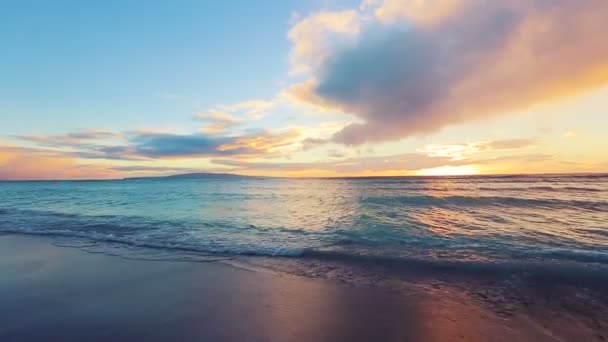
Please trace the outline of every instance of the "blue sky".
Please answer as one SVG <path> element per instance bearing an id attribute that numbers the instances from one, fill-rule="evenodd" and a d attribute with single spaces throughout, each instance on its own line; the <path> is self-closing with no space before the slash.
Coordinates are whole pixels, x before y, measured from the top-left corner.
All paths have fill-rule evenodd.
<path id="1" fill-rule="evenodd" d="M 3 3 L 0 15 L 0 178 L 102 178 L 195 171 L 213 171 L 296 176 L 548 172 L 608 172 L 607 143 L 600 128 L 608 126 L 608 43 L 605 39 L 608 5 L 601 0 L 544 2 L 540 0 L 481 2 L 473 0 L 385 0 L 235 1 L 10 1 Z"/>
<path id="2" fill-rule="evenodd" d="M 193 110 L 200 110 L 218 103 L 236 102 L 243 98 L 271 97 L 285 76 L 289 43 L 285 36 L 296 1 L 266 2 L 222 1 L 155 1 L 106 1 L 95 3 L 75 1 L 37 1 L 29 3 L 20 1 L 4 4 L 0 22 L 0 40 L 4 46 L 0 73 L 6 81 L 0 85 L 0 100 L 5 110 L 28 122 L 27 127 L 17 120 L 5 122 L 3 130 L 12 133 L 31 131 L 59 132 L 68 129 L 82 128 L 86 116 L 86 124 L 111 129 L 123 129 L 127 126 L 156 125 L 173 125 L 192 116 Z"/>

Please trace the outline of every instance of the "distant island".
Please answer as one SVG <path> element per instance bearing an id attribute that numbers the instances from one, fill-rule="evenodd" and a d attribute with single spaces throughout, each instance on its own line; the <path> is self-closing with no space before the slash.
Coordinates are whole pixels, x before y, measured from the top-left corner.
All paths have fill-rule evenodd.
<path id="1" fill-rule="evenodd" d="M 212 173 L 198 172 L 196 173 L 191 173 L 179 174 L 164 176 L 151 176 L 133 177 L 129 177 L 123 179 L 125 180 L 151 179 L 191 179 L 214 178 L 258 178 L 260 177 L 242 175 L 226 173 Z"/>

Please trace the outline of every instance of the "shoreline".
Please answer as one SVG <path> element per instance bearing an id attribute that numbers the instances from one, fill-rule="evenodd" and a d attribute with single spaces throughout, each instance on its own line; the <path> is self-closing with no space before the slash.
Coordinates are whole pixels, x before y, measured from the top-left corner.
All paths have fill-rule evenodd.
<path id="1" fill-rule="evenodd" d="M 337 278 L 311 279 L 282 272 L 262 272 L 217 261 L 204 262 L 131 260 L 102 254 L 91 254 L 77 249 L 54 246 L 50 238 L 7 234 L 0 237 L 0 341 L 36 341 L 41 339 L 71 341 L 183 340 L 254 341 L 478 341 L 600 341 L 608 338 L 604 302 L 593 294 L 587 300 L 577 299 L 585 303 L 597 303 L 586 312 L 560 305 L 552 305 L 560 297 L 550 298 L 523 310 L 508 297 L 492 298 L 492 291 L 469 282 L 433 281 L 422 278 L 389 280 L 400 284 L 399 288 L 342 282 Z M 501 315 L 492 305 L 517 306 L 507 315 Z M 471 289 L 480 296 L 470 296 Z M 553 295 L 538 293 L 540 297 Z"/>
<path id="2" fill-rule="evenodd" d="M 206 262 L 233 260 L 232 264 L 269 270 L 275 268 L 281 273 L 289 273 L 307 278 L 317 278 L 315 269 L 292 272 L 279 264 L 286 264 L 291 267 L 299 265 L 328 265 L 357 272 L 373 268 L 384 276 L 403 274 L 410 276 L 432 278 L 438 275 L 455 279 L 477 278 L 490 279 L 520 278 L 538 283 L 545 282 L 552 284 L 576 286 L 608 292 L 604 285 L 608 282 L 608 264 L 603 260 L 597 260 L 597 255 L 593 253 L 574 253 L 567 259 L 540 258 L 527 260 L 487 259 L 471 260 L 454 256 L 447 258 L 437 258 L 420 253 L 415 257 L 410 255 L 389 257 L 382 255 L 362 255 L 312 249 L 278 251 L 281 253 L 252 253 L 208 251 L 190 247 L 156 244 L 142 244 L 120 239 L 99 239 L 85 235 L 59 234 L 55 232 L 7 230 L 0 230 L 0 236 L 19 236 L 48 239 L 54 246 L 77 249 L 85 253 L 108 255 L 128 259 L 145 261 Z"/>

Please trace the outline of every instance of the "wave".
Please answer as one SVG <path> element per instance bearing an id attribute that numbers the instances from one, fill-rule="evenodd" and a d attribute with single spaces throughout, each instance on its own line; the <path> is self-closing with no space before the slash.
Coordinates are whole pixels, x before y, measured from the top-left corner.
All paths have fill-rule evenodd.
<path id="1" fill-rule="evenodd" d="M 391 261 L 412 258 L 409 254 L 397 253 L 393 255 L 379 254 L 372 254 L 377 249 L 372 247 L 383 247 L 383 243 L 368 245 L 361 238 L 353 240 L 353 232 L 345 231 L 331 232 L 333 236 L 341 238 L 317 247 L 307 247 L 298 248 L 286 246 L 255 243 L 239 243 L 235 242 L 230 245 L 215 244 L 197 244 L 174 241 L 154 241 L 136 236 L 116 236 L 111 233 L 86 232 L 63 229 L 40 230 L 23 228 L 15 229 L 0 227 L 0 233 L 34 235 L 56 237 L 78 238 L 90 241 L 105 243 L 118 243 L 135 247 L 149 248 L 208 254 L 258 256 L 298 257 L 303 256 L 319 256 L 328 257 L 385 259 Z M 472 252 L 476 253 L 493 250 L 499 250 L 503 252 L 503 258 L 527 260 L 558 260 L 591 263 L 608 264 L 608 252 L 596 250 L 588 250 L 554 247 L 532 248 L 501 243 L 493 247 L 491 245 L 483 246 L 473 241 L 457 243 L 450 241 L 411 237 L 408 243 L 410 250 L 402 249 L 411 254 L 417 251 L 436 252 L 445 255 L 453 254 L 459 252 Z M 345 253 L 343 247 L 365 247 L 364 251 L 354 248 Z M 429 257 L 434 260 L 439 258 Z M 387 248 L 393 246 L 389 244 Z"/>
<path id="2" fill-rule="evenodd" d="M 533 258 L 523 260 L 518 258 L 506 260 L 477 260 L 423 257 L 408 255 L 400 255 L 400 256 L 376 254 L 365 254 L 347 253 L 340 251 L 309 249 L 304 251 L 300 256 L 339 261 L 364 262 L 364 263 L 371 262 L 384 263 L 396 265 L 401 264 L 406 265 L 443 268 L 446 267 L 464 267 L 462 268 L 497 270 L 519 267 L 523 265 L 538 265 L 538 267 L 564 266 L 566 264 L 577 268 L 581 265 L 579 262 L 595 263 L 599 267 L 602 265 L 608 265 L 608 253 L 597 251 L 578 251 L 562 249 L 557 249 L 537 250 L 526 252 L 529 256 L 533 256 Z M 608 268 L 603 268 L 607 273 Z"/>
<path id="3" fill-rule="evenodd" d="M 467 175 L 437 176 L 406 176 L 384 177 L 360 177 L 359 180 L 383 183 L 429 183 L 447 181 L 454 183 L 470 184 L 481 183 L 527 183 L 550 182 L 571 182 L 575 183 L 588 182 L 603 182 L 608 180 L 608 174 L 540 174 L 518 175 Z M 347 180 L 350 178 L 338 178 L 337 179 Z"/>
<path id="4" fill-rule="evenodd" d="M 528 192 L 532 191 L 545 192 L 594 192 L 608 192 L 608 190 L 599 188 L 591 187 L 561 186 L 531 186 L 509 187 L 499 186 L 489 187 L 485 186 L 475 187 L 470 186 L 466 187 L 449 185 L 443 187 L 431 186 L 427 186 L 423 183 L 419 183 L 419 186 L 379 186 L 375 188 L 376 190 L 399 191 L 432 192 L 460 192 L 483 191 L 490 191 L 494 192 L 509 191 Z"/>
<path id="5" fill-rule="evenodd" d="M 363 198 L 363 202 L 377 204 L 390 205 L 396 202 L 407 205 L 413 205 L 442 206 L 446 205 L 465 206 L 481 206 L 496 205 L 520 207 L 527 207 L 531 206 L 538 207 L 548 207 L 563 208 L 574 207 L 582 209 L 598 211 L 604 211 L 608 210 L 608 202 L 580 200 L 523 198 L 500 196 L 446 196 L 442 197 L 438 196 L 384 196 L 380 197 L 367 197 Z"/>
<path id="6" fill-rule="evenodd" d="M 520 275 L 531 279 L 552 282 L 580 284 L 602 288 L 608 281 L 608 255 L 600 252 L 575 252 L 564 250 L 552 250 L 534 254 L 538 257 L 562 258 L 549 260 L 542 259 L 524 260 L 467 260 L 432 258 L 412 256 L 396 256 L 361 254 L 327 250 L 309 249 L 232 247 L 220 248 L 200 248 L 172 243 L 154 243 L 137 241 L 121 238 L 94 238 L 70 232 L 38 232 L 16 231 L 12 233 L 61 237 L 80 238 L 84 240 L 78 243 L 54 243 L 60 247 L 76 247 L 88 253 L 112 255 L 129 259 L 156 261 L 168 261 L 209 262 L 229 260 L 235 257 L 275 257 L 292 259 L 297 262 L 304 262 L 304 267 L 324 269 L 326 263 L 334 263 L 353 268 L 349 274 L 356 276 L 358 270 L 364 270 L 374 266 L 380 266 L 383 270 L 393 272 L 405 272 L 433 276 L 467 276 L 478 277 L 513 276 Z M 118 244 L 143 250 L 127 250 L 106 244 Z M 166 253 L 160 256 L 144 251 L 150 249 Z M 318 273 L 314 270 L 301 273 L 305 276 Z M 573 255 L 576 256 L 577 262 L 573 262 Z M 587 263 L 594 261 L 596 266 Z"/>
<path id="7" fill-rule="evenodd" d="M 546 191 L 557 191 L 558 188 L 556 188 L 548 186 L 537 186 L 527 187 L 523 186 L 521 187 L 479 187 L 478 190 L 485 191 L 527 191 L 531 190 Z"/>
<path id="8" fill-rule="evenodd" d="M 0 222 L 0 231 L 13 224 L 30 225 L 21 229 L 28 232 L 57 232 L 62 233 L 73 232 L 77 234 L 83 234 L 100 233 L 114 237 L 127 234 L 152 232 L 178 228 L 186 231 L 199 228 L 221 230 L 227 233 L 231 232 L 241 232 L 245 230 L 267 234 L 274 233 L 282 233 L 302 235 L 318 235 L 322 231 L 309 230 L 300 228 L 276 227 L 267 227 L 251 224 L 241 226 L 232 224 L 221 220 L 217 221 L 186 221 L 178 219 L 164 220 L 152 219 L 140 216 L 102 215 L 87 215 L 41 210 L 17 209 L 8 210 L 0 208 L 0 215 L 6 215 L 6 219 Z M 12 230 L 19 232 L 14 227 L 5 229 Z M 56 229 L 60 226 L 64 229 Z"/>
<path id="9" fill-rule="evenodd" d="M 117 237 L 109 235 L 94 233 L 82 233 L 69 230 L 44 230 L 46 231 L 23 229 L 11 229 L 1 228 L 0 233 L 6 233 L 30 235 L 71 238 L 78 238 L 96 242 L 107 243 L 118 243 L 130 246 L 136 247 L 178 251 L 183 252 L 192 252 L 201 253 L 205 255 L 231 255 L 254 256 L 268 256 L 275 257 L 277 256 L 290 257 L 300 256 L 304 253 L 305 249 L 274 246 L 256 246 L 250 245 L 218 246 L 197 246 L 183 243 L 173 242 L 157 242 L 147 241 L 124 237 Z"/>
<path id="10" fill-rule="evenodd" d="M 416 221 L 403 222 L 401 226 L 392 223 L 380 224 L 373 218 L 363 220 L 363 225 L 350 227 L 330 226 L 314 230 L 295 227 L 268 227 L 254 224 L 242 225 L 220 221 L 154 220 L 146 217 L 104 215 L 92 216 L 46 211 L 0 209 L 0 214 L 4 216 L 0 223 L 0 232 L 84 238 L 103 242 L 122 243 L 134 246 L 171 249 L 204 253 L 275 256 L 298 256 L 307 251 L 325 248 L 336 250 L 351 249 L 361 251 L 382 251 L 386 254 L 403 255 L 415 249 L 420 251 L 454 256 L 456 251 L 466 251 L 473 255 L 503 255 L 509 258 L 526 258 L 543 257 L 537 253 L 545 253 L 544 257 L 585 262 L 608 262 L 608 253 L 587 253 L 583 251 L 603 248 L 600 240 L 593 242 L 583 239 L 561 239 L 559 243 L 553 239 L 553 235 L 548 235 L 539 240 L 538 231 L 532 230 L 526 234 L 495 231 L 477 235 L 470 235 L 469 227 L 455 227 L 451 236 L 436 235 L 424 228 L 424 222 L 418 227 Z M 585 236 L 592 234 L 600 238 L 606 235 L 603 229 L 571 228 L 569 230 Z M 422 197 L 426 200 L 432 200 L 436 205 L 436 198 Z M 564 249 L 555 249 L 561 245 Z"/>
<path id="11" fill-rule="evenodd" d="M 264 257 L 290 259 L 320 268 L 327 262 L 365 269 L 373 265 L 380 266 L 384 269 L 399 270 L 439 275 L 496 276 L 517 274 L 544 280 L 603 286 L 608 280 L 608 253 L 600 251 L 573 250 L 562 248 L 511 251 L 512 255 L 508 258 L 498 259 L 472 259 L 441 256 L 416 255 L 416 253 L 394 255 L 378 254 L 369 251 L 345 250 L 326 248 L 299 248 L 253 244 L 211 245 L 199 246 L 186 243 L 166 241 L 146 241 L 135 238 L 122 237 L 93 233 L 83 233 L 66 230 L 39 231 L 24 229 L 8 229 L 2 228 L 0 233 L 46 236 L 55 238 L 68 239 L 55 244 L 61 247 L 75 247 L 89 253 L 104 254 L 130 259 L 202 262 L 220 261 L 237 257 Z M 149 250 L 159 251 L 161 256 L 157 253 L 150 253 Z"/>
<path id="12" fill-rule="evenodd" d="M 431 259 L 415 257 L 402 257 L 398 258 L 382 256 L 344 254 L 339 252 L 315 251 L 308 251 L 304 256 L 327 262 L 335 262 L 349 266 L 353 266 L 362 271 L 373 269 L 374 272 L 383 271 L 391 273 L 401 273 L 423 275 L 434 277 L 439 276 L 443 278 L 450 276 L 460 277 L 464 276 L 476 279 L 487 277 L 494 279 L 498 277 L 519 277 L 534 281 L 543 282 L 551 285 L 564 284 L 593 287 L 605 291 L 605 285 L 608 281 L 608 267 L 604 265 L 589 265 L 582 263 L 578 263 L 559 261 L 523 261 L 519 260 L 497 261 L 477 261 L 446 259 Z M 322 273 L 323 269 L 311 272 L 303 272 L 303 275 Z M 349 276 L 358 272 L 349 271 Z"/>
<path id="13" fill-rule="evenodd" d="M 527 192 L 531 191 L 560 192 L 572 191 L 575 192 L 602 192 L 606 191 L 598 188 L 568 186 L 564 187 L 542 186 L 537 186 L 525 187 L 521 187 L 479 187 L 478 190 L 485 191 L 520 191 Z M 462 190 L 471 190 L 471 188 L 462 188 Z"/>

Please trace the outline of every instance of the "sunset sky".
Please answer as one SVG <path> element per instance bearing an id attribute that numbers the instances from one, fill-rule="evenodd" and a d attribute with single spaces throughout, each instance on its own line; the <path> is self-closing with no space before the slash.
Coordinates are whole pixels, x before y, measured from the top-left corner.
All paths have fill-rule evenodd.
<path id="1" fill-rule="evenodd" d="M 252 175 L 290 176 L 432 175 L 506 173 L 608 172 L 608 0 L 504 0 L 425 0 L 137 1 L 56 1 L 4 1 L 0 15 L 0 179 L 48 179 L 113 178 L 193 172 L 225 172 Z"/>

